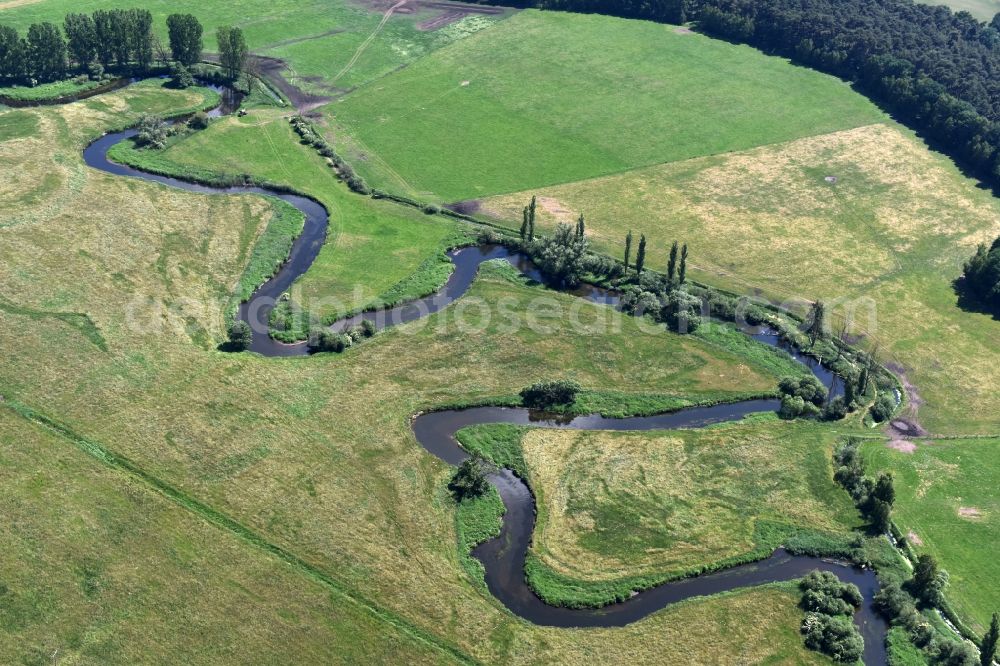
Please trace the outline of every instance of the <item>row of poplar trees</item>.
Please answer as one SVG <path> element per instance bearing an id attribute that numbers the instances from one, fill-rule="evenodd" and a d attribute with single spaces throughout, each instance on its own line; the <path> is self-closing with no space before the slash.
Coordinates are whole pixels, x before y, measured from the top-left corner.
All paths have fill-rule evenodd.
<path id="1" fill-rule="evenodd" d="M 62 28 L 50 22 L 31 24 L 24 38 L 11 26 L 0 25 L 0 78 L 8 82 L 44 82 L 64 79 L 73 71 L 90 72 L 112 68 L 122 69 L 135 67 L 141 71 L 149 69 L 155 58 L 165 61 L 168 56 L 152 31 L 153 21 L 151 12 L 144 9 L 95 10 L 92 14 L 74 13 L 66 15 Z M 203 27 L 192 14 L 171 14 L 167 19 L 171 59 L 180 65 L 189 66 L 201 60 Z M 217 34 L 221 64 L 231 78 L 235 78 L 244 67 L 248 51 L 242 32 L 239 28 L 219 27 Z"/>

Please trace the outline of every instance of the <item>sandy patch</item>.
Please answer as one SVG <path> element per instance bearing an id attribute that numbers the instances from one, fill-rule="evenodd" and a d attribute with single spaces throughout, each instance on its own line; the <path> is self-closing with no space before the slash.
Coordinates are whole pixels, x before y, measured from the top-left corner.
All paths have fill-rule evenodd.
<path id="1" fill-rule="evenodd" d="M 983 515 L 980 509 L 975 507 L 959 507 L 958 512 L 959 517 L 969 520 L 977 520 L 982 519 Z"/>
<path id="2" fill-rule="evenodd" d="M 902 439 L 893 439 L 888 443 L 889 448 L 908 454 L 912 454 L 917 448 L 915 443 L 911 441 Z"/>

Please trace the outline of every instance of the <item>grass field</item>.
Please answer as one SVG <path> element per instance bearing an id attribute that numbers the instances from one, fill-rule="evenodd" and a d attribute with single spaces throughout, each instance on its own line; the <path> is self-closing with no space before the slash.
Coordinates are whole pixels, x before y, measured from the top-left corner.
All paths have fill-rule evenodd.
<path id="1" fill-rule="evenodd" d="M 377 201 L 350 194 L 314 149 L 301 144 L 282 110 L 262 106 L 241 117 L 233 116 L 216 121 L 206 130 L 186 136 L 163 151 L 136 150 L 123 143 L 111 153 L 115 159 L 161 171 L 236 176 L 246 174 L 311 195 L 324 204 L 330 215 L 329 236 L 316 262 L 291 290 L 293 300 L 305 306 L 315 317 L 328 319 L 384 302 L 418 297 L 436 289 L 449 273 L 431 270 L 429 281 L 407 279 L 425 263 L 433 266 L 441 251 L 468 238 L 466 231 L 453 220 L 427 214 L 385 201 Z"/>
<path id="2" fill-rule="evenodd" d="M 384 662 L 443 663 L 441 652 L 380 620 L 364 609 L 324 589 L 268 555 L 248 548 L 241 540 L 208 524 L 139 482 L 102 466 L 59 436 L 20 418 L 6 406 L 0 406 L 0 462 L 5 470 L 0 490 L 0 506 L 7 518 L 0 530 L 7 554 L 0 563 L 0 658 L 4 663 L 43 664 L 54 660 L 110 664 L 181 660 L 191 664 L 288 660 L 321 662 L 360 659 Z"/>
<path id="3" fill-rule="evenodd" d="M 653 434 L 530 430 L 523 440 L 524 456 L 540 510 L 533 551 L 548 566 L 563 575 L 590 581 L 653 573 L 676 574 L 755 550 L 755 528 L 759 521 L 775 521 L 798 527 L 830 532 L 848 531 L 859 524 L 856 512 L 848 497 L 832 484 L 831 454 L 834 435 L 827 426 L 768 422 L 692 431 L 677 431 Z"/>
<path id="4" fill-rule="evenodd" d="M 920 394 L 919 421 L 932 432 L 1000 433 L 1000 396 L 992 389 L 991 370 L 1000 359 L 1000 349 L 988 342 L 1000 334 L 1000 322 L 959 310 L 951 284 L 977 245 L 1000 235 L 1000 208 L 989 193 L 978 189 L 947 160 L 928 151 L 917 139 L 895 126 L 879 124 L 753 150 L 662 165 L 618 175 L 538 190 L 540 219 L 546 228 L 586 213 L 588 232 L 600 248 L 620 257 L 626 231 L 644 232 L 649 240 L 647 265 L 663 269 L 671 240 L 689 242 L 695 277 L 745 293 L 756 289 L 779 302 L 793 303 L 823 299 L 842 315 L 849 305 L 856 307 L 855 324 L 878 340 L 889 358 L 901 364 Z M 531 191 L 486 200 L 484 208 L 505 219 L 516 219 Z"/>
<path id="5" fill-rule="evenodd" d="M 448 202 L 577 180 L 643 166 L 756 146 L 875 122 L 882 116 L 871 104 L 838 81 L 749 49 L 677 31 L 673 26 L 580 15 L 525 11 L 483 32 L 439 50 L 396 73 L 358 91 L 325 109 L 341 130 L 332 136 L 354 156 L 357 168 L 375 184 L 392 190 L 428 193 Z"/>
<path id="6" fill-rule="evenodd" d="M 960 614 L 982 632 L 988 625 L 991 614 L 1000 607 L 1000 590 L 992 583 L 1000 574 L 1000 566 L 993 555 L 997 532 L 1000 527 L 1000 500 L 995 491 L 1000 481 L 999 459 L 1000 439 L 958 439 L 921 442 L 912 454 L 870 445 L 864 453 L 873 466 L 894 470 L 897 491 L 896 520 L 910 535 L 910 542 L 919 553 L 929 552 L 934 554 L 951 575 L 949 597 Z"/>
<path id="7" fill-rule="evenodd" d="M 591 389 L 628 390 L 639 384 L 650 391 L 688 396 L 730 396 L 774 387 L 774 376 L 695 338 L 640 334 L 635 320 L 625 319 L 622 332 L 599 330 L 607 309 L 585 304 L 577 328 L 567 319 L 553 319 L 547 336 L 526 327 L 504 334 L 498 317 L 486 328 L 459 330 L 448 323 L 462 304 L 419 323 L 386 332 L 345 354 L 283 361 L 216 352 L 224 299 L 245 269 L 247 250 L 274 213 L 262 198 L 195 195 L 92 171 L 81 165 L 80 149 L 106 125 L 123 123 L 144 98 L 151 106 L 194 103 L 182 92 L 122 90 L 83 104 L 15 112 L 19 127 L 38 126 L 39 132 L 0 143 L 0 151 L 25 174 L 2 184 L 20 222 L 0 229 L 0 275 L 11 303 L 0 311 L 0 349 L 18 349 L 0 365 L 0 395 L 41 411 L 77 434 L 59 443 L 74 452 L 84 437 L 96 462 L 106 461 L 103 449 L 126 456 L 142 476 L 110 474 L 118 483 L 148 485 L 154 477 L 191 501 L 181 505 L 199 515 L 207 507 L 253 533 L 230 555 L 218 533 L 189 547 L 209 567 L 242 566 L 240 558 L 266 557 L 255 571 L 271 586 L 259 592 L 271 605 L 256 611 L 250 627 L 283 619 L 302 629 L 297 654 L 318 659 L 340 645 L 312 626 L 344 617 L 339 630 L 408 650 L 396 628 L 407 626 L 406 636 L 429 635 L 480 660 L 564 661 L 631 655 L 639 660 L 696 654 L 793 664 L 813 658 L 801 647 L 793 595 L 767 588 L 679 606 L 622 630 L 578 632 L 536 627 L 513 618 L 468 580 L 457 555 L 454 506 L 444 486 L 451 471 L 416 446 L 408 426 L 409 415 L 430 406 L 513 394 L 532 380 L 570 374 Z M 107 585 L 171 607 L 172 590 L 159 590 L 145 560 L 129 559 L 135 583 L 119 583 L 120 547 L 102 552 L 101 532 L 67 530 L 62 521 L 88 526 L 85 510 L 106 500 L 80 498 L 79 511 L 28 511 L 39 523 L 16 528 L 46 535 L 59 534 L 108 568 L 92 568 Z M 85 633 L 95 615 L 79 612 L 79 586 L 61 592 L 17 557 L 19 595 L 48 595 L 63 633 L 44 644 L 35 624 L 19 629 L 47 651 L 76 649 L 71 636 Z M 527 302 L 543 294 L 565 308 L 579 301 L 511 281 L 507 270 L 488 270 L 467 298 L 472 313 L 480 303 L 523 313 Z M 388 627 L 323 611 L 329 588 L 308 572 L 317 572 L 401 623 Z M 216 595 L 204 595 L 199 617 L 217 620 L 190 649 L 248 625 Z M 192 622 L 181 612 L 168 612 L 133 648 L 140 654 L 159 635 L 181 636 Z M 138 635 L 146 625 L 140 611 L 116 617 L 116 636 Z M 50 440 L 15 436 L 14 465 Z M 290 571 L 272 560 L 266 543 L 294 554 L 300 563 Z M 212 575 L 182 559 L 175 580 Z M 57 175 L 41 204 L 32 188 L 50 171 Z M 308 595 L 269 571 L 272 565 L 310 586 Z M 104 345 L 77 320 L 43 314 L 85 314 Z M 157 576 L 171 576 L 170 564 L 151 559 Z M 234 660 L 257 644 L 230 646 Z M 258 590 L 249 579 L 226 590 Z M 696 640 L 684 635 L 693 622 L 702 627 Z M 99 498 L 106 487 L 84 480 Z M 238 533 L 233 524 L 221 523 L 223 532 Z M 172 552 L 152 540 L 148 549 Z M 741 621 L 752 611 L 761 622 Z M 156 649 L 171 650 L 169 637 Z"/>
<path id="8" fill-rule="evenodd" d="M 391 72 L 426 54 L 486 27 L 503 17 L 472 16 L 435 30 L 421 30 L 417 25 L 441 14 L 443 10 L 422 9 L 415 13 L 397 12 L 381 26 L 385 7 L 378 11 L 361 2 L 346 0 L 309 0 L 305 2 L 250 0 L 235 8 L 225 3 L 205 3 L 192 0 L 150 0 L 142 5 L 153 13 L 155 33 L 166 43 L 166 16 L 172 13 L 193 13 L 203 25 L 206 52 L 216 51 L 215 28 L 221 25 L 236 25 L 243 29 L 249 46 L 255 53 L 288 61 L 290 82 L 310 92 L 322 95 L 338 94 Z M 24 33 L 31 23 L 45 21 L 61 24 L 66 13 L 119 7 L 117 0 L 83 0 L 79 2 L 49 0 L 45 2 L 0 3 L 0 20 Z"/>

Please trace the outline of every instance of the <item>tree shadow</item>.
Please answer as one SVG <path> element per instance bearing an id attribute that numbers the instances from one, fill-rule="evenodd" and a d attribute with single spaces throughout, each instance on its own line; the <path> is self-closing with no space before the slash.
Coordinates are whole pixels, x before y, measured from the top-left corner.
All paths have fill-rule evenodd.
<path id="1" fill-rule="evenodd" d="M 986 302 L 973 291 L 964 275 L 952 281 L 952 287 L 958 298 L 957 304 L 960 309 L 967 312 L 990 315 L 995 320 L 1000 321 L 1000 305 L 996 305 Z"/>

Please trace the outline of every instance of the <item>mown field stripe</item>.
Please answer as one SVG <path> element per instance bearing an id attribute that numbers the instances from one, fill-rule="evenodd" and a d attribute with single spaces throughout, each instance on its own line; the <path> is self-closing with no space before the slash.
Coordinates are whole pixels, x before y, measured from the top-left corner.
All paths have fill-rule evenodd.
<path id="1" fill-rule="evenodd" d="M 262 536 L 232 518 L 205 504 L 147 472 L 128 459 L 108 449 L 102 445 L 82 437 L 66 426 L 5 395 L 1 404 L 23 418 L 49 430 L 70 441 L 80 450 L 108 466 L 128 474 L 147 484 L 169 499 L 215 526 L 230 532 L 246 542 L 284 561 L 305 576 L 325 586 L 366 611 L 379 620 L 383 621 L 411 637 L 432 647 L 461 663 L 474 664 L 478 662 L 458 648 L 423 630 L 391 611 L 381 607 L 342 585 L 322 570 L 282 547 L 267 540 Z"/>

